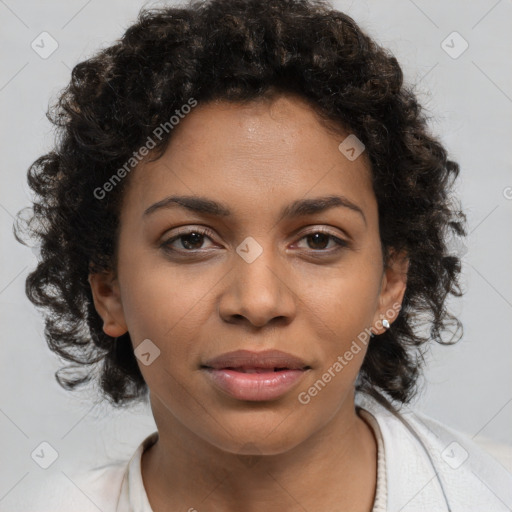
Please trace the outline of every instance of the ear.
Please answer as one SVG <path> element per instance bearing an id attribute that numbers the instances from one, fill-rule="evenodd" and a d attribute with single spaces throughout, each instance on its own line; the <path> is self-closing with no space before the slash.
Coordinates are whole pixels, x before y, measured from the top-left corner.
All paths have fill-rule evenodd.
<path id="1" fill-rule="evenodd" d="M 94 304 L 96 310 L 103 320 L 103 331 L 108 335 L 115 338 L 121 336 L 128 331 L 125 321 L 118 281 L 114 276 L 112 272 L 102 272 L 100 273 L 93 273 L 89 274 L 88 279 L 92 292 Z"/>
<path id="2" fill-rule="evenodd" d="M 406 289 L 407 281 L 407 275 L 409 267 L 409 260 L 405 251 L 399 253 L 395 251 L 391 250 L 387 265 L 384 270 L 379 297 L 379 305 L 374 317 L 372 331 L 375 334 L 382 334 L 386 329 L 381 322 L 386 318 L 390 325 L 398 315 Z"/>

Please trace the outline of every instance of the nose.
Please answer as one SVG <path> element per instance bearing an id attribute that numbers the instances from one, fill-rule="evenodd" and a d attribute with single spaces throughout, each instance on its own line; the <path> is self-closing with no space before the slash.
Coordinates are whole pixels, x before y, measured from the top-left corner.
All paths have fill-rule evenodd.
<path id="1" fill-rule="evenodd" d="M 234 265 L 233 271 L 228 274 L 230 280 L 220 300 L 219 313 L 222 319 L 229 323 L 242 323 L 247 322 L 256 327 L 262 327 L 270 323 L 274 324 L 281 323 L 285 325 L 292 321 L 296 313 L 296 293 L 292 288 L 294 283 L 290 282 L 290 277 L 284 264 L 279 262 L 270 249 L 266 249 L 260 256 L 250 263 L 237 256 Z"/>

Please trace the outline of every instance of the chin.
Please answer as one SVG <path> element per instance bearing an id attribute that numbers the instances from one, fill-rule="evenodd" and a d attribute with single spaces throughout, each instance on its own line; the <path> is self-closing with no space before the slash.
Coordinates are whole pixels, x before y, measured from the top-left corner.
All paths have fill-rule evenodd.
<path id="1" fill-rule="evenodd" d="M 308 432 L 307 423 L 302 421 L 300 430 L 297 426 L 297 418 L 287 410 L 280 414 L 273 412 L 264 412 L 260 411 L 248 413 L 232 413 L 221 419 L 218 415 L 214 416 L 217 420 L 208 432 L 206 440 L 223 451 L 239 455 L 246 455 L 250 456 L 265 455 L 269 456 L 284 453 L 292 449 L 308 438 L 313 432 Z"/>

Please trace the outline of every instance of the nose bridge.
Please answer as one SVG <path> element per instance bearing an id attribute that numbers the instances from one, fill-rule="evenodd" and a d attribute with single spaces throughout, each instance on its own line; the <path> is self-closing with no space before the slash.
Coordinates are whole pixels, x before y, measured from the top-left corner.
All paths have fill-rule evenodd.
<path id="1" fill-rule="evenodd" d="M 260 242 L 251 237 L 246 237 L 236 249 L 237 257 L 234 262 L 232 277 L 229 288 L 224 295 L 221 304 L 221 314 L 225 319 L 242 316 L 252 323 L 261 326 L 277 317 L 291 317 L 294 313 L 294 300 L 293 295 L 286 280 L 286 273 L 279 257 L 271 245 L 265 244 L 265 249 Z"/>

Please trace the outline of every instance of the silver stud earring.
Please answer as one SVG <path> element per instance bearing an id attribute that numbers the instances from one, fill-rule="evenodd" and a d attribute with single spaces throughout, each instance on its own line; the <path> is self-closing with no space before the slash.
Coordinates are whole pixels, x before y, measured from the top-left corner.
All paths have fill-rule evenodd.
<path id="1" fill-rule="evenodd" d="M 388 320 L 386 319 L 385 318 L 382 322 L 383 327 L 387 329 L 391 328 L 390 327 L 390 324 Z"/>

